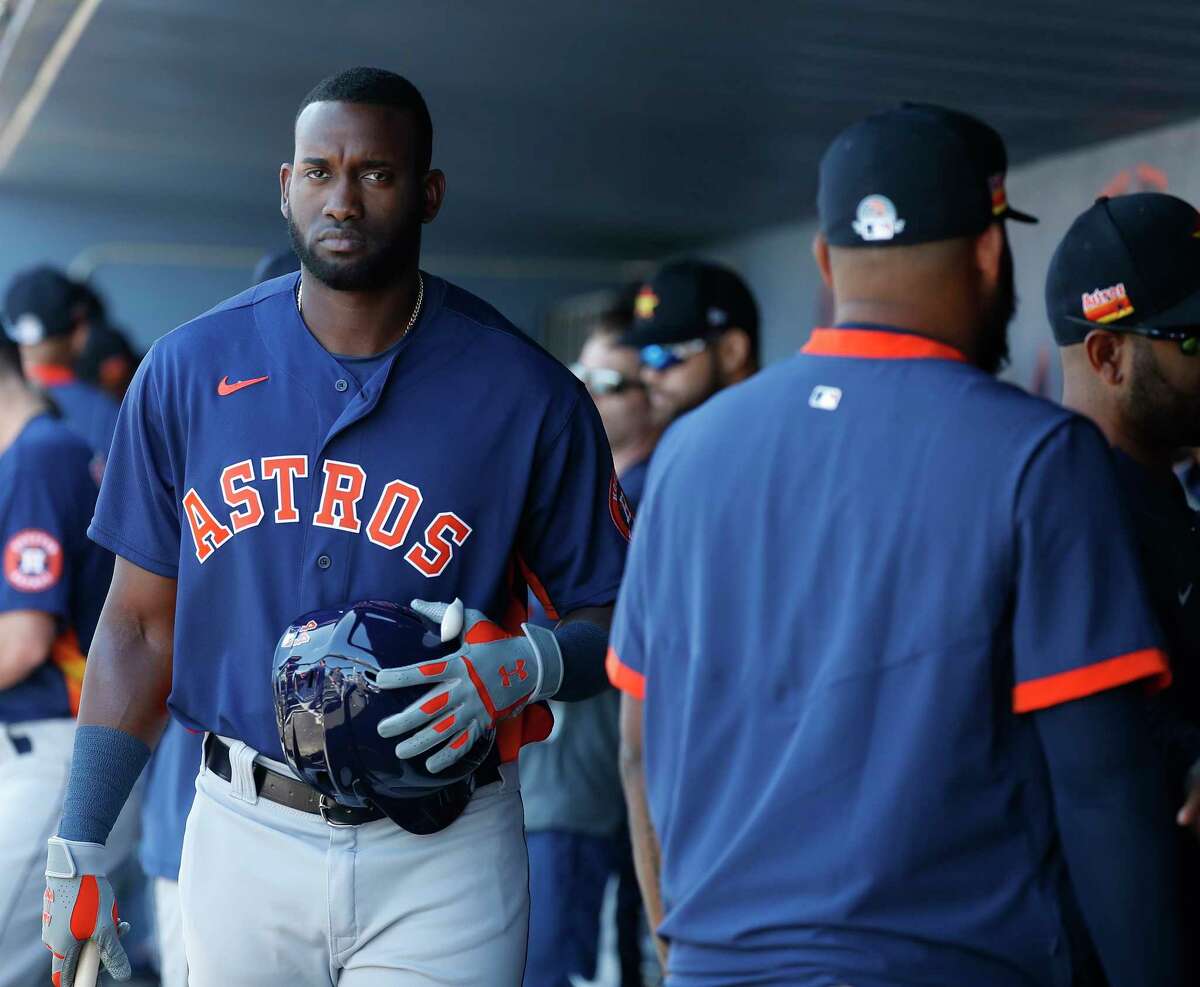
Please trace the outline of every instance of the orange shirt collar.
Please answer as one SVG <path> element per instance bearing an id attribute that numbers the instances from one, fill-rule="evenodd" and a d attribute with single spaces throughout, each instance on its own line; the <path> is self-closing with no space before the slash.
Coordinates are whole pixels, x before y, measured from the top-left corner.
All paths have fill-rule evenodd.
<path id="1" fill-rule="evenodd" d="M 76 374 L 67 366 L 43 364 L 25 367 L 25 374 L 31 380 L 44 387 L 53 387 L 75 382 Z"/>
<path id="2" fill-rule="evenodd" d="M 911 332 L 861 328 L 816 328 L 800 352 L 811 355 L 872 359 L 939 359 L 966 362 L 967 358 L 960 350 L 945 343 Z"/>

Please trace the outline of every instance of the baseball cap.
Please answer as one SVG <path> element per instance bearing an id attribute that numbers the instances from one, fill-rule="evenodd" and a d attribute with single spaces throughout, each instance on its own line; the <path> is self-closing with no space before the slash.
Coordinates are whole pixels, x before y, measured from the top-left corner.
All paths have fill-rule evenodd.
<path id="1" fill-rule="evenodd" d="M 59 271 L 49 266 L 38 266 L 17 274 L 10 283 L 5 297 L 3 314 L 5 332 L 12 341 L 24 345 L 32 345 L 53 337 L 67 335 L 75 327 L 77 306 L 82 302 L 78 286 Z"/>
<path id="2" fill-rule="evenodd" d="M 996 131 L 974 116 L 931 104 L 907 103 L 857 122 L 836 137 L 821 159 L 817 202 L 822 234 L 835 247 L 878 246 L 904 246 L 979 234 L 993 222 L 1007 219 L 1032 223 L 1038 220 L 1009 206 L 1005 186 L 1007 155 L 1003 141 Z"/>
<path id="3" fill-rule="evenodd" d="M 759 324 L 758 309 L 749 288 L 735 272 L 721 265 L 694 260 L 683 260 L 663 266 L 649 282 L 642 285 L 635 296 L 633 327 L 622 339 L 623 344 L 639 347 L 677 343 L 718 334 L 729 328 L 741 328 L 756 342 Z"/>
<path id="4" fill-rule="evenodd" d="M 1200 324 L 1200 213 L 1186 201 L 1164 193 L 1146 192 L 1112 198 L 1102 197 L 1074 221 L 1053 255 L 1046 282 L 1046 310 L 1056 341 L 1061 347 L 1082 342 L 1093 329 L 1108 328 L 1176 340 L 1195 334 Z"/>

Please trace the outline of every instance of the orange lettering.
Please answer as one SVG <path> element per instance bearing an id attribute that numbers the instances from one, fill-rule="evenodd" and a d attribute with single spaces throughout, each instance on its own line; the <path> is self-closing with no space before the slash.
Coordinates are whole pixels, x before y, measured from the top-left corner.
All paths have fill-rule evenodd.
<path id="1" fill-rule="evenodd" d="M 274 513 L 275 523 L 299 523 L 300 514 L 295 504 L 294 481 L 296 477 L 304 478 L 308 476 L 308 456 L 279 456 L 262 458 L 261 463 L 261 475 L 264 480 L 275 478 L 277 490 L 277 507 Z"/>
<path id="2" fill-rule="evenodd" d="M 366 478 L 365 471 L 359 465 L 327 459 L 323 464 L 324 478 L 320 506 L 313 519 L 313 525 L 358 533 L 361 528 L 361 522 L 357 514 L 356 505 L 362 499 Z"/>
<path id="3" fill-rule="evenodd" d="M 255 480 L 253 464 L 249 459 L 226 467 L 221 474 L 221 486 L 225 503 L 234 510 L 230 517 L 233 532 L 236 533 L 259 524 L 265 515 L 260 494 L 255 488 L 246 485 Z M 234 483 L 243 484 L 240 488 L 235 488 Z"/>
<path id="4" fill-rule="evenodd" d="M 425 539 L 428 549 L 419 543 L 412 546 L 406 554 L 405 559 L 425 576 L 431 578 L 440 574 L 452 559 L 454 546 L 462 546 L 473 529 L 453 512 L 444 512 L 437 515 L 425 530 Z"/>
<path id="5" fill-rule="evenodd" d="M 194 542 L 197 560 L 202 564 L 223 544 L 233 535 L 230 529 L 219 522 L 193 487 L 183 496 L 182 503 Z"/>
<path id="6" fill-rule="evenodd" d="M 367 536 L 370 541 L 389 550 L 397 548 L 405 541 L 415 516 L 422 502 L 422 495 L 417 487 L 396 479 L 385 486 L 367 527 Z M 391 526 L 386 523 L 398 504 L 399 509 Z"/>

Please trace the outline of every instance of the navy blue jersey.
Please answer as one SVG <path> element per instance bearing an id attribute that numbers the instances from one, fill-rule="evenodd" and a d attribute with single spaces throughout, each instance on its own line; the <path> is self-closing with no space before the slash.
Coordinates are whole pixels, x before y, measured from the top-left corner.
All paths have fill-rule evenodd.
<path id="1" fill-rule="evenodd" d="M 804 353 L 719 395 L 671 428 L 654 455 L 615 617 L 608 671 L 617 686 L 643 699 L 646 784 L 652 820 L 662 845 L 663 933 L 671 942 L 671 971 L 681 984 L 918 984 L 1041 987 L 1071 983 L 1062 903 L 1066 887 L 1048 781 L 1030 712 L 1141 679 L 1160 687 L 1171 679 L 1139 573 L 1106 442 L 1090 422 L 985 375 L 949 347 L 912 333 L 819 329 Z"/>
<path id="2" fill-rule="evenodd" d="M 159 340 L 144 360 L 125 399 L 91 532 L 96 540 L 145 570 L 178 580 L 173 686 L 169 704 L 184 725 L 233 737 L 282 760 L 271 695 L 272 653 L 282 631 L 297 614 L 363 599 L 450 601 L 457 596 L 515 632 L 525 616 L 528 588 L 540 594 L 550 616 L 614 601 L 628 537 L 625 503 L 597 413 L 582 385 L 562 366 L 476 297 L 427 274 L 424 309 L 417 324 L 386 362 L 360 385 L 310 333 L 296 311 L 294 274 L 249 290 Z M 501 725 L 501 756 L 514 757 L 525 727 L 548 730 L 544 707 Z"/>
<path id="3" fill-rule="evenodd" d="M 97 485 L 90 468 L 93 452 L 66 427 L 46 414 L 33 418 L 0 457 L 0 543 L 3 547 L 3 577 L 0 581 L 0 612 L 37 611 L 54 616 L 59 632 L 47 661 L 16 685 L 0 691 L 0 724 L 73 715 L 77 712 L 85 655 L 107 592 L 112 570 L 112 555 L 88 540 L 85 533 L 96 501 Z"/>
<path id="4" fill-rule="evenodd" d="M 41 385 L 60 410 L 64 424 L 82 438 L 99 458 L 101 467 L 108 453 L 118 419 L 119 405 L 111 397 L 97 387 L 77 379 L 74 374 L 63 367 L 30 367 L 30 378 Z"/>

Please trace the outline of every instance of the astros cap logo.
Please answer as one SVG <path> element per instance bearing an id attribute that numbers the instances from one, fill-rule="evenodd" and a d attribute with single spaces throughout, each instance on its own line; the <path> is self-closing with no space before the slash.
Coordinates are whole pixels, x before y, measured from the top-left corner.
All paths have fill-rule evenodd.
<path id="1" fill-rule="evenodd" d="M 1134 309 L 1123 282 L 1111 286 L 1082 294 L 1081 298 L 1084 317 L 1089 321 L 1106 324 L 1133 313 Z"/>
<path id="2" fill-rule="evenodd" d="M 660 302 L 659 298 L 651 286 L 647 284 L 642 287 L 638 293 L 635 302 L 635 315 L 641 319 L 649 319 L 653 317 L 654 313 Z"/>
<path id="3" fill-rule="evenodd" d="M 62 549 L 58 541 L 47 532 L 36 529 L 25 529 L 14 534 L 5 547 L 3 555 L 3 568 L 5 580 L 19 592 L 34 593 L 45 591 L 58 583 L 63 567 Z"/>

